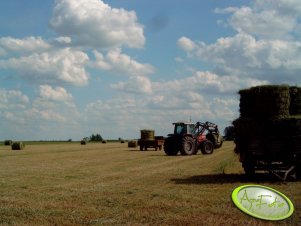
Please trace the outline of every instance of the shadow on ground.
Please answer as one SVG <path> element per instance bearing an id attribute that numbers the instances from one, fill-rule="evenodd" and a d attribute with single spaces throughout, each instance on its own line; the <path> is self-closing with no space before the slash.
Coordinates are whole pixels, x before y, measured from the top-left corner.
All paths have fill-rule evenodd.
<path id="1" fill-rule="evenodd" d="M 173 178 L 170 180 L 176 184 L 218 184 L 239 183 L 258 183 L 263 182 L 278 183 L 282 183 L 283 181 L 273 175 L 269 174 L 259 173 L 261 174 L 257 174 L 252 178 L 248 177 L 244 174 L 218 174 L 202 175 L 194 176 L 186 178 Z"/>

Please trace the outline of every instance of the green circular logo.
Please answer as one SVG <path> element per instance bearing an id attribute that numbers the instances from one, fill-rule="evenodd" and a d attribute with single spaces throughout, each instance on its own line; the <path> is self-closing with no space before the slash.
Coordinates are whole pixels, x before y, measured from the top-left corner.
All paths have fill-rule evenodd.
<path id="1" fill-rule="evenodd" d="M 274 189 L 265 186 L 255 185 L 245 185 L 237 188 L 232 192 L 232 199 L 235 205 L 241 210 L 247 214 L 257 218 L 268 220 L 282 220 L 287 218 L 291 216 L 294 211 L 294 207 L 291 201 L 285 195 L 278 191 Z"/>

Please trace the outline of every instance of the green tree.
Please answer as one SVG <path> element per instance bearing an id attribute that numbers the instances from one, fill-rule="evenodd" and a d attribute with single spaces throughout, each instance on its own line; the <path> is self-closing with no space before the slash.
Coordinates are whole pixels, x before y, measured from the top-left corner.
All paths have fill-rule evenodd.
<path id="1" fill-rule="evenodd" d="M 92 134 L 90 137 L 90 141 L 97 141 L 102 142 L 103 140 L 102 136 L 99 134 Z"/>
<path id="2" fill-rule="evenodd" d="M 224 134 L 225 140 L 234 140 L 234 126 L 229 126 L 224 129 Z"/>

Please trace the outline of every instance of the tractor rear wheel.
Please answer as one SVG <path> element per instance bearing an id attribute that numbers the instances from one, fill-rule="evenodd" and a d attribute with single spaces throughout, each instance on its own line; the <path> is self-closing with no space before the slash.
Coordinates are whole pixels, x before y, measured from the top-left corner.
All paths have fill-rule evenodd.
<path id="1" fill-rule="evenodd" d="M 206 138 L 213 143 L 215 149 L 217 149 L 221 147 L 223 143 L 223 137 L 221 135 L 214 133 L 210 133 L 206 135 Z"/>
<path id="2" fill-rule="evenodd" d="M 186 136 L 182 138 L 181 147 L 180 151 L 182 155 L 191 155 L 196 154 L 197 148 L 196 150 L 195 141 L 192 137 L 188 136 Z"/>
<path id="3" fill-rule="evenodd" d="M 171 156 L 176 156 L 178 153 L 178 149 L 175 147 L 174 142 L 172 138 L 167 138 L 164 143 L 164 153 L 165 151 L 166 155 Z"/>
<path id="4" fill-rule="evenodd" d="M 215 147 L 215 149 L 217 149 L 221 147 L 222 147 L 223 142 L 223 138 L 221 137 L 218 141 Z"/>
<path id="5" fill-rule="evenodd" d="M 204 141 L 201 147 L 201 150 L 202 154 L 212 154 L 214 149 L 214 146 L 212 142 L 208 140 Z"/>

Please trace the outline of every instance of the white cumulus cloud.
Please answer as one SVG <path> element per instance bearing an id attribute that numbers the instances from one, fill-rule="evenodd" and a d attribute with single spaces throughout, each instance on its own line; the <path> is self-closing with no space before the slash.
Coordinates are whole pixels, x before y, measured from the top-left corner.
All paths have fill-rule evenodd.
<path id="1" fill-rule="evenodd" d="M 70 37 L 62 36 L 60 37 L 54 38 L 54 39 L 50 41 L 54 46 L 66 46 L 71 44 L 72 43 L 72 39 Z"/>
<path id="2" fill-rule="evenodd" d="M 59 87 L 53 88 L 51 86 L 47 85 L 40 85 L 40 97 L 45 100 L 61 101 L 63 102 L 72 100 L 72 95 L 67 92 L 63 87 Z"/>
<path id="3" fill-rule="evenodd" d="M 183 36 L 184 37 L 181 37 L 178 41 L 178 46 L 184 50 L 188 52 L 193 51 L 197 46 L 193 41 L 188 38 Z"/>
<path id="4" fill-rule="evenodd" d="M 86 53 L 77 50 L 73 50 L 69 48 L 63 49 L 40 53 L 34 53 L 30 55 L 24 56 L 17 58 L 12 58 L 8 59 L 0 60 L 0 68 L 9 69 L 13 70 L 26 79 L 32 80 L 39 83 L 55 83 L 60 82 L 69 83 L 75 85 L 83 85 L 87 84 L 88 80 L 88 75 L 85 69 L 85 65 L 89 59 Z"/>
<path id="5" fill-rule="evenodd" d="M 63 122 L 66 121 L 66 118 L 57 112 L 54 111 L 50 109 L 44 110 L 37 109 L 35 108 L 31 108 L 33 109 L 29 109 L 25 112 L 25 116 L 29 119 L 40 120 L 42 119 L 43 120 L 59 122 Z"/>
<path id="6" fill-rule="evenodd" d="M 273 39 L 290 39 L 297 36 L 295 35 L 301 30 L 299 25 L 301 16 L 301 2 L 298 0 L 257 0 L 252 2 L 251 6 L 243 6 L 239 8 L 231 7 L 226 8 L 222 9 L 215 9 L 215 13 L 232 13 L 231 17 L 228 19 L 228 23 L 232 26 L 232 28 L 239 32 L 243 32 L 255 36 L 256 38 Z"/>
<path id="7" fill-rule="evenodd" d="M 251 35 L 244 33 L 239 33 L 232 37 L 220 38 L 213 44 L 206 44 L 202 42 L 194 42 L 195 48 L 187 52 L 190 57 L 194 57 L 202 61 L 215 64 L 214 65 L 225 74 L 230 74 L 240 76 L 245 76 L 270 80 L 280 80 L 284 81 L 288 80 L 295 81 L 299 76 L 299 71 L 301 68 L 301 53 L 299 50 L 301 47 L 301 41 L 275 40 L 257 40 Z M 179 45 L 183 50 L 187 51 L 186 48 Z M 284 76 L 289 74 L 291 78 Z"/>
<path id="8" fill-rule="evenodd" d="M 241 88 L 245 88 L 249 86 L 254 86 L 258 85 L 267 84 L 268 82 L 264 80 L 256 80 L 258 79 L 240 77 L 233 75 L 220 76 L 212 72 L 206 71 L 208 72 L 195 71 L 193 75 L 185 78 L 163 82 L 158 83 L 154 83 L 154 92 L 163 92 L 163 93 L 167 92 L 176 95 L 190 91 L 201 93 L 212 94 L 232 94 L 236 92 Z"/>
<path id="9" fill-rule="evenodd" d="M 0 110 L 3 109 L 4 109 L 25 108 L 26 106 L 29 102 L 29 98 L 20 91 L 18 90 L 12 90 L 0 89 Z"/>
<path id="10" fill-rule="evenodd" d="M 267 38 L 272 39 L 289 37 L 289 33 L 293 31 L 293 30 L 296 25 L 296 18 L 292 16 L 284 16 L 280 14 L 277 11 L 273 10 L 254 11 L 254 10 L 248 7 L 243 7 L 235 11 L 230 20 L 230 24 L 231 24 L 233 28 L 239 32 L 243 32 L 257 36 L 261 38 Z"/>
<path id="11" fill-rule="evenodd" d="M 5 54 L 4 53 L 14 53 L 14 52 L 18 54 L 22 53 L 35 52 L 39 52 L 44 51 L 50 48 L 50 44 L 45 41 L 40 37 L 35 37 L 31 36 L 23 39 L 19 39 L 11 37 L 1 37 L 0 40 L 0 51 L 2 48 L 3 53 L 2 54 L 0 52 L 0 56 Z"/>
<path id="12" fill-rule="evenodd" d="M 148 78 L 144 76 L 130 76 L 129 80 L 125 82 L 120 82 L 111 85 L 111 88 L 122 91 L 131 93 L 150 94 L 152 93 L 152 83 L 149 78 Z"/>
<path id="13" fill-rule="evenodd" d="M 154 67 L 149 64 L 143 64 L 136 61 L 129 56 L 125 54 L 122 53 L 120 48 L 116 48 L 109 51 L 108 52 L 105 56 L 101 53 L 97 51 L 93 51 L 96 59 L 94 63 L 92 63 L 92 66 L 99 69 L 111 71 L 123 74 L 132 75 L 143 75 L 150 74 L 154 72 Z"/>
<path id="14" fill-rule="evenodd" d="M 117 46 L 127 46 L 133 48 L 139 48 L 143 47 L 145 40 L 143 32 L 143 26 L 138 23 L 136 13 L 133 11 L 128 11 L 124 9 L 113 8 L 106 4 L 101 0 L 56 0 L 50 25 L 55 31 L 61 35 L 71 37 L 76 44 L 86 46 L 97 48 L 109 48 Z"/>

